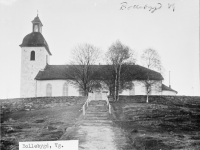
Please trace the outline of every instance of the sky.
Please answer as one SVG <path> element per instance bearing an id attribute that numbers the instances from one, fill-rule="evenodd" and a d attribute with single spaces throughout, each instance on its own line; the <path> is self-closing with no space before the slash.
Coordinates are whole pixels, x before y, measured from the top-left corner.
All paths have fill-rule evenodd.
<path id="1" fill-rule="evenodd" d="M 70 57 L 70 51 L 78 44 L 88 43 L 100 48 L 103 54 L 107 51 L 110 45 L 117 40 L 128 46 L 137 53 L 137 64 L 140 64 L 140 56 L 145 49 L 152 48 L 156 50 L 160 55 L 164 70 L 163 74 L 164 79 L 163 83 L 168 86 L 169 84 L 169 70 L 170 72 L 170 82 L 171 86 L 174 90 L 178 91 L 178 95 L 200 95 L 199 54 L 199 1 L 197 0 L 124 0 L 75 0 L 71 1 L 67 0 L 0 0 L 0 99 L 9 98 L 16 98 L 20 96 L 20 82 L 21 60 L 21 49 L 19 46 L 26 35 L 32 32 L 32 25 L 31 21 L 37 16 L 37 9 L 39 17 L 43 24 L 43 29 L 42 33 L 48 44 L 52 55 L 50 59 L 50 64 L 64 64 L 69 63 Z"/>

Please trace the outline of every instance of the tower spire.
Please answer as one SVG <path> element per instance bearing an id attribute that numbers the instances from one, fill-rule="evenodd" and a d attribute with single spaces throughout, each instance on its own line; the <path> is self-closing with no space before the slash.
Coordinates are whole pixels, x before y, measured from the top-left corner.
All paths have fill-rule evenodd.
<path id="1" fill-rule="evenodd" d="M 38 9 L 37 11 L 37 15 L 32 22 L 33 24 L 33 32 L 38 32 L 42 33 L 42 26 L 43 26 L 41 21 L 40 20 L 38 16 Z"/>

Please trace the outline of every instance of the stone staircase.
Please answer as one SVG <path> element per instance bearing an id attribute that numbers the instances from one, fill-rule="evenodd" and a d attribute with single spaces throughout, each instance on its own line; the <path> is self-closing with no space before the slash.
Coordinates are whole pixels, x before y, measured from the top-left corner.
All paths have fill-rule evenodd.
<path id="1" fill-rule="evenodd" d="M 83 115 L 81 115 L 74 126 L 67 128 L 66 132 L 64 134 L 59 140 L 79 140 L 79 150 L 131 150 L 135 150 L 129 143 L 128 139 L 126 136 L 125 132 L 113 124 L 112 120 L 112 116 L 113 115 L 109 114 L 109 110 L 107 104 L 105 100 L 94 100 L 90 101 L 86 110 Z"/>
<path id="2" fill-rule="evenodd" d="M 95 101 L 90 101 L 90 102 L 86 110 L 86 113 L 84 117 L 83 115 L 84 119 L 82 121 L 82 125 L 87 125 L 85 126 L 90 125 L 88 126 L 93 125 L 98 126 L 98 125 L 102 126 L 103 125 L 111 125 L 112 123 L 111 116 L 110 116 L 107 104 L 105 100 L 93 100 Z"/>

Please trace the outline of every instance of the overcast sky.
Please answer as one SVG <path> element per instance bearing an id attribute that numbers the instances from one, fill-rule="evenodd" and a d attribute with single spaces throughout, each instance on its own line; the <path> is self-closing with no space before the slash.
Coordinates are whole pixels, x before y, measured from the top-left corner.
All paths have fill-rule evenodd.
<path id="1" fill-rule="evenodd" d="M 50 59 L 50 64 L 66 64 L 70 58 L 70 50 L 79 43 L 89 43 L 102 49 L 102 53 L 106 52 L 109 46 L 118 39 L 123 43 L 130 47 L 138 53 L 138 65 L 140 56 L 144 49 L 153 48 L 157 50 L 161 57 L 165 71 L 163 74 L 164 79 L 163 83 L 169 86 L 169 71 L 171 71 L 171 85 L 174 90 L 177 90 L 179 95 L 199 95 L 199 8 L 199 4 L 198 0 L 150 0 L 146 1 L 142 0 L 70 0 L 0 0 L 0 79 L 0 98 L 10 98 L 19 97 L 20 91 L 21 48 L 19 46 L 26 35 L 32 32 L 32 25 L 31 21 L 37 16 L 37 9 L 39 12 L 39 17 L 43 24 L 43 35 L 49 45 L 52 55 Z M 150 10 L 150 6 L 157 9 Z"/>

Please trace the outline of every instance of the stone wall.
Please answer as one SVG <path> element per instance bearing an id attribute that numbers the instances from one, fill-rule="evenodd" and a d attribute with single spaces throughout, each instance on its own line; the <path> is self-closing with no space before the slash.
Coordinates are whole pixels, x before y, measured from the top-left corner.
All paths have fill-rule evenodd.
<path id="1" fill-rule="evenodd" d="M 68 106 L 78 104 L 84 104 L 87 98 L 88 97 L 81 97 L 67 96 L 65 97 L 44 97 L 28 98 L 24 98 L 8 99 L 0 100 L 0 104 L 1 114 L 10 113 L 12 113 L 18 111 L 29 111 L 39 109 L 54 107 L 64 106 Z"/>
<path id="2" fill-rule="evenodd" d="M 50 56 L 49 55 L 45 47 L 23 47 L 21 53 L 21 75 L 20 92 L 20 97 L 34 97 L 36 93 L 36 82 L 34 79 L 40 70 L 45 68 L 46 64 L 46 56 Z M 35 60 L 30 60 L 30 57 L 31 51 L 35 51 Z"/>
<path id="3" fill-rule="evenodd" d="M 180 105 L 184 104 L 185 105 L 189 104 L 193 105 L 200 104 L 200 97 L 198 96 L 166 96 L 150 95 L 149 98 L 149 103 L 166 104 L 173 104 Z M 119 103 L 145 103 L 146 101 L 146 96 L 144 95 L 136 95 L 134 96 L 119 96 Z M 109 99 L 112 101 L 110 97 Z"/>

